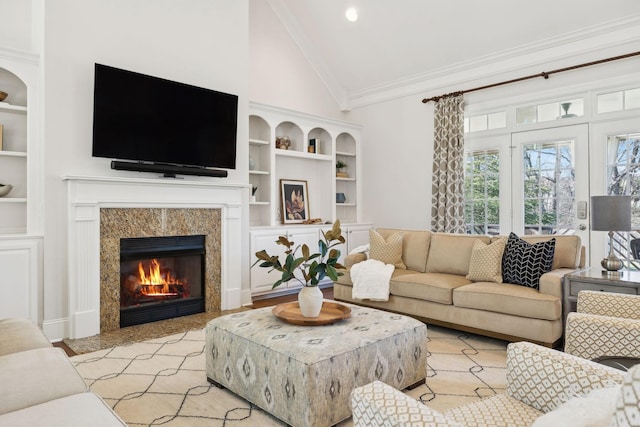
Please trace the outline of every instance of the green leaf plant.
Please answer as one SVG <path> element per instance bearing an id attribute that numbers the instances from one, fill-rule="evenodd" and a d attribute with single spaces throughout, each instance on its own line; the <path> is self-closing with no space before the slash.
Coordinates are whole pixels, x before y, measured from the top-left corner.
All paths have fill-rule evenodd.
<path id="1" fill-rule="evenodd" d="M 292 280 L 298 280 L 303 286 L 310 287 L 316 286 L 327 276 L 335 282 L 343 273 L 337 270 L 345 268 L 338 261 L 341 252 L 334 247 L 345 243 L 340 226 L 340 222 L 336 221 L 333 225 L 332 229 L 326 232 L 322 231 L 322 237 L 318 242 L 318 252 L 311 254 L 309 247 L 305 244 L 295 246 L 294 242 L 288 240 L 286 236 L 279 236 L 276 243 L 286 247 L 284 264 L 282 264 L 279 256 L 271 256 L 264 250 L 255 253 L 257 260 L 252 266 L 258 265 L 264 268 L 269 268 L 280 272 L 282 277 L 273 284 L 272 289 Z M 300 250 L 301 255 L 297 256 Z"/>

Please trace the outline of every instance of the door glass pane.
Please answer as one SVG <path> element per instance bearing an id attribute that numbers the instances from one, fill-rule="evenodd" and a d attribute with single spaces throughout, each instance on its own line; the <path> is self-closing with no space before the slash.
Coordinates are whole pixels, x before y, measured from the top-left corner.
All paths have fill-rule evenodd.
<path id="1" fill-rule="evenodd" d="M 498 150 L 478 150 L 466 152 L 465 175 L 465 221 L 468 234 L 488 234 L 495 235 L 499 234 L 499 217 L 500 205 L 499 176 L 500 158 Z"/>
<path id="2" fill-rule="evenodd" d="M 607 195 L 632 195 L 632 228 L 640 228 L 640 133 L 610 135 L 607 139 Z M 614 232 L 614 254 L 624 262 L 624 268 L 636 270 L 640 269 L 640 231 Z M 606 253 L 609 253 L 609 239 L 606 239 L 607 245 Z"/>
<path id="3" fill-rule="evenodd" d="M 571 140 L 534 144 L 526 144 L 523 148 L 523 168 L 524 178 L 523 182 L 524 208 L 524 220 L 525 234 L 572 234 L 575 227 L 575 186 L 574 149 L 575 142 Z"/>

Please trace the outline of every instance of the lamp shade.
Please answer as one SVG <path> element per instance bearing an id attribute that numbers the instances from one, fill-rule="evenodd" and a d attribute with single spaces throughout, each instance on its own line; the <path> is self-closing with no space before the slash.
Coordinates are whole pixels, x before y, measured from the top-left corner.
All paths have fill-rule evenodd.
<path id="1" fill-rule="evenodd" d="M 631 196 L 591 196 L 591 229 L 594 231 L 631 231 Z"/>

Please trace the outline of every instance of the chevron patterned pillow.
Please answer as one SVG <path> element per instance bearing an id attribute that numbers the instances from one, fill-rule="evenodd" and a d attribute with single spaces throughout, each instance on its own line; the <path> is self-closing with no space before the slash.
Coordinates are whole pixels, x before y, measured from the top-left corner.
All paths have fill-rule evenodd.
<path id="1" fill-rule="evenodd" d="M 503 282 L 512 284 L 521 285 L 537 289 L 539 288 L 539 280 L 541 275 L 551 270 L 554 256 L 556 239 L 553 238 L 547 241 L 531 244 L 520 238 L 512 232 L 508 238 L 502 260 L 502 268 Z"/>

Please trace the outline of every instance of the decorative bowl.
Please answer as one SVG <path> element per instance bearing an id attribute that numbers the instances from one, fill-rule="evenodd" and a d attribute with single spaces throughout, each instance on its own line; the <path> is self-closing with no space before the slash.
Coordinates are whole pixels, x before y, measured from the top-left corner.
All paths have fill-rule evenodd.
<path id="1" fill-rule="evenodd" d="M 7 185 L 0 184 L 0 197 L 6 196 L 12 189 L 13 188 L 12 185 L 7 184 Z"/>
<path id="2" fill-rule="evenodd" d="M 8 93 L 0 91 L 0 102 L 4 101 L 7 98 L 8 94 Z"/>

